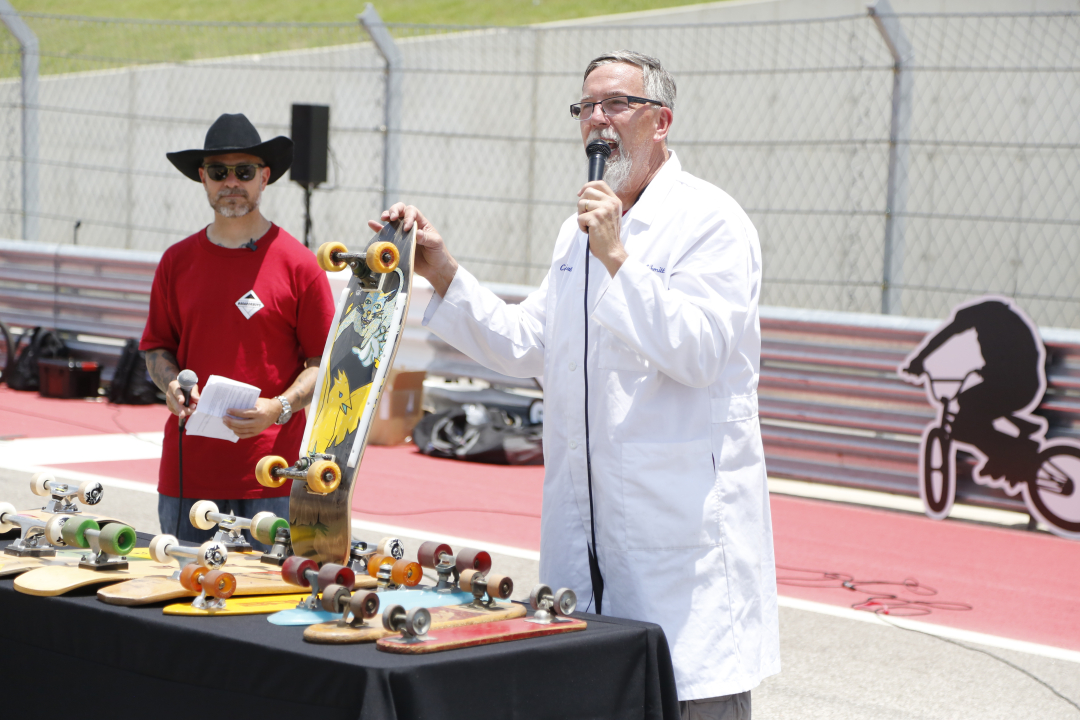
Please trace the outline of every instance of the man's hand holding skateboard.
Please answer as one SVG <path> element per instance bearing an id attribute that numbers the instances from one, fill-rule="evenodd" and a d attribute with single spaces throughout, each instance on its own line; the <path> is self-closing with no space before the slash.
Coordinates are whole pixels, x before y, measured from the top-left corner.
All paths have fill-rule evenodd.
<path id="1" fill-rule="evenodd" d="M 417 228 L 416 245 L 419 250 L 414 259 L 414 271 L 430 282 L 440 297 L 444 296 L 457 271 L 458 263 L 450 254 L 440 233 L 423 215 L 416 206 L 406 206 L 402 203 L 396 203 L 381 214 L 381 221 L 368 221 L 369 227 L 376 232 L 381 231 L 385 223 L 404 218 L 402 230 L 409 233 L 415 223 Z"/>

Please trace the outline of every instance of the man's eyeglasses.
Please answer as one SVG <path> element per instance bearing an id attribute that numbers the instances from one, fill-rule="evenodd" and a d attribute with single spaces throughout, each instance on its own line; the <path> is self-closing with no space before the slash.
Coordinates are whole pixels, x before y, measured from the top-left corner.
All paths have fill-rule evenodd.
<path id="1" fill-rule="evenodd" d="M 230 171 L 234 174 L 237 179 L 242 182 L 248 182 L 255 178 L 259 170 L 266 166 L 259 164 L 249 164 L 227 165 L 219 163 L 214 163 L 203 166 L 208 177 L 215 182 L 222 182 L 227 178 Z"/>
<path id="2" fill-rule="evenodd" d="M 610 117 L 621 113 L 641 104 L 654 104 L 662 107 L 663 103 L 659 101 L 635 96 L 617 96 L 601 100 L 599 104 L 604 114 Z M 582 122 L 590 119 L 598 102 L 585 102 L 570 105 L 570 113 L 573 118 Z"/>

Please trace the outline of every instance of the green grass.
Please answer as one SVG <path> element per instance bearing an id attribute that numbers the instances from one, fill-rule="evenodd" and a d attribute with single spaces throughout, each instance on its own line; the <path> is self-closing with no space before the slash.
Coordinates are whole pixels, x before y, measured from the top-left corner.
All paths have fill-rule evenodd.
<path id="1" fill-rule="evenodd" d="M 96 70 L 136 64 L 168 62 L 353 43 L 363 38 L 355 19 L 366 3 L 353 0 L 16 0 L 12 3 L 38 37 L 41 55 L 40 73 L 49 74 Z M 523 25 L 609 14 L 687 5 L 689 0 L 595 0 L 587 4 L 578 0 L 392 0 L 374 3 L 384 22 L 439 25 Z M 318 26 L 273 28 L 226 27 L 80 21 L 77 17 L 204 22 L 341 23 L 339 27 Z M 17 46 L 9 34 L 0 32 L 0 78 L 18 75 Z M 33 17 L 31 13 L 66 17 Z"/>

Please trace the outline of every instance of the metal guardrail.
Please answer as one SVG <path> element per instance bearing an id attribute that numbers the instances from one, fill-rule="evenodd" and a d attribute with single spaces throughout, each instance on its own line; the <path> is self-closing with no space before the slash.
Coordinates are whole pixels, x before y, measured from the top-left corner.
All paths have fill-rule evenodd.
<path id="1" fill-rule="evenodd" d="M 922 430 L 937 417 L 923 390 L 900 380 L 895 371 L 903 360 L 940 321 L 889 316 L 765 307 L 761 309 L 762 351 L 759 396 L 763 440 L 770 475 L 917 496 L 918 452 Z M 89 248 L 55 247 L 0 239 L 0 319 L 18 327 L 47 326 L 66 331 L 76 352 L 118 357 L 119 348 L 104 347 L 87 335 L 118 339 L 141 336 L 149 301 L 150 284 L 160 255 Z M 497 385 L 536 388 L 534 379 L 511 378 L 484 368 L 422 328 L 422 317 L 433 289 L 418 277 L 395 365 L 403 370 L 425 370 L 434 376 L 478 378 Z M 1038 412 L 1050 420 L 1050 436 L 1080 437 L 1080 331 L 1043 329 L 1048 358 L 1048 390 Z M 971 461 L 958 461 L 957 502 L 1026 512 L 1022 500 L 973 483 Z M 507 302 L 520 301 L 533 289 L 524 285 L 487 285 Z M 335 298 L 348 279 L 343 272 L 328 275 Z"/>

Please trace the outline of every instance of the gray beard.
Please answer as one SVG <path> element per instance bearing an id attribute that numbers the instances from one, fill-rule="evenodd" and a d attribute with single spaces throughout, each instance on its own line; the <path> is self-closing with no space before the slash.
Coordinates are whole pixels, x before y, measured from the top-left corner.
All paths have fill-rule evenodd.
<path id="1" fill-rule="evenodd" d="M 223 196 L 219 193 L 218 198 L 208 198 L 211 207 L 220 215 L 227 218 L 237 218 L 245 216 L 259 207 L 261 200 L 261 195 L 254 202 L 242 195 L 231 195 Z"/>
<path id="2" fill-rule="evenodd" d="M 626 150 L 625 146 L 620 145 L 618 157 L 614 160 L 609 160 L 605 166 L 604 179 L 614 193 L 619 194 L 626 186 L 630 178 L 633 165 L 633 158 Z"/>

